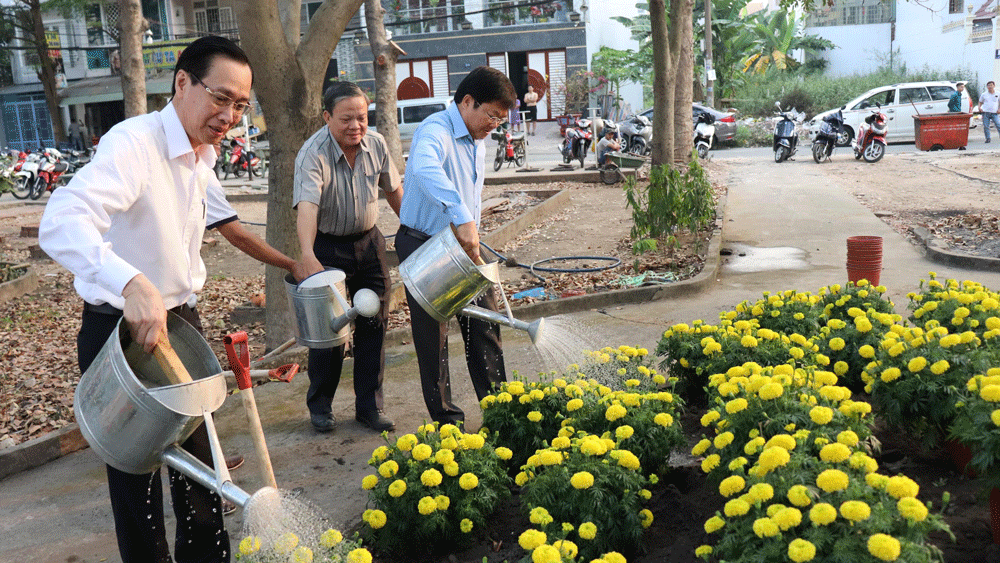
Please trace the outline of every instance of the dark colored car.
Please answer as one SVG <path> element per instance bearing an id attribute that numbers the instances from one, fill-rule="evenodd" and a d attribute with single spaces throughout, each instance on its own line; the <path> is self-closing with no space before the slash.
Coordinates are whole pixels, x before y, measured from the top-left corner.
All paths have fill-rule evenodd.
<path id="1" fill-rule="evenodd" d="M 696 103 L 692 104 L 693 123 L 697 122 L 699 115 L 703 113 L 710 113 L 715 120 L 716 132 L 713 146 L 720 141 L 729 141 L 735 138 L 737 127 L 734 113 L 730 112 L 724 112 Z M 640 113 L 652 121 L 653 117 L 653 109 L 651 108 Z"/>

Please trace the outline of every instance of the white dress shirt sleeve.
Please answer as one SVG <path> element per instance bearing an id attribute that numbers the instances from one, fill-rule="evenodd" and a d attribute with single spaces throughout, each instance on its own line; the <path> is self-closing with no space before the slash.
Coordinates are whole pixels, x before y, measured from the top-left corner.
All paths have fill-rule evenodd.
<path id="1" fill-rule="evenodd" d="M 68 185 L 55 190 L 49 200 L 39 227 L 39 245 L 49 256 L 85 282 L 95 284 L 116 295 L 121 295 L 123 288 L 140 271 L 116 254 L 110 242 L 104 240 L 104 234 L 111 228 L 111 217 L 117 213 L 130 208 L 148 184 L 148 168 L 136 164 L 150 161 L 150 155 L 146 154 L 146 145 L 135 138 L 124 128 L 117 128 L 103 136 L 92 161 L 75 175 Z"/>

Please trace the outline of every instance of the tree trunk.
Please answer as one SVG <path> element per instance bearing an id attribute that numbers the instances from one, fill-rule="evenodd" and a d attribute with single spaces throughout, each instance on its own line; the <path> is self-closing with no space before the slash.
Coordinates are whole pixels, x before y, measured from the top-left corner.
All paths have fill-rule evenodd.
<path id="1" fill-rule="evenodd" d="M 149 28 L 148 22 L 143 16 L 139 0 L 119 0 L 119 20 L 121 31 L 119 40 L 121 68 L 121 78 L 125 116 L 127 118 L 147 113 L 145 74 L 145 69 L 142 54 L 142 40 L 144 32 Z"/>
<path id="2" fill-rule="evenodd" d="M 66 142 L 66 131 L 59 105 L 59 99 L 55 77 L 55 64 L 49 54 L 49 48 L 45 36 L 45 30 L 42 19 L 40 0 L 26 0 L 30 15 L 34 32 L 34 45 L 40 61 L 40 69 L 38 73 L 39 78 L 43 85 L 47 106 L 50 116 L 54 138 L 55 145 Z"/>
<path id="3" fill-rule="evenodd" d="M 666 14 L 665 0 L 650 0 L 649 5 L 653 59 L 653 88 L 654 108 L 651 145 L 651 160 L 653 165 L 670 164 L 673 152 L 673 82 L 674 75 L 671 70 L 671 54 Z"/>
<path id="4" fill-rule="evenodd" d="M 242 44 L 253 66 L 255 94 L 262 108 L 268 129 L 270 152 L 266 241 L 289 256 L 298 257 L 300 253 L 296 231 L 296 215 L 292 207 L 292 197 L 295 157 L 303 142 L 322 125 L 322 85 L 328 63 L 347 24 L 359 8 L 363 0 L 325 0 L 315 13 L 305 34 L 299 36 L 301 0 L 248 0 L 235 3 Z M 269 265 L 266 269 L 266 349 L 274 349 L 292 335 L 284 283 L 284 271 Z"/>
<path id="5" fill-rule="evenodd" d="M 693 0 L 671 0 L 671 7 L 669 36 L 674 75 L 674 85 L 673 98 L 674 106 L 673 117 L 674 131 L 673 162 L 680 164 L 690 161 L 693 145 L 693 129 L 691 108 L 693 91 Z"/>
<path id="6" fill-rule="evenodd" d="M 389 154 L 401 174 L 405 168 L 398 126 L 395 66 L 400 53 L 405 54 L 395 43 L 387 40 L 384 23 L 385 11 L 379 0 L 365 0 L 365 13 L 367 30 L 374 61 L 376 116 L 375 126 L 380 134 L 385 138 Z"/>

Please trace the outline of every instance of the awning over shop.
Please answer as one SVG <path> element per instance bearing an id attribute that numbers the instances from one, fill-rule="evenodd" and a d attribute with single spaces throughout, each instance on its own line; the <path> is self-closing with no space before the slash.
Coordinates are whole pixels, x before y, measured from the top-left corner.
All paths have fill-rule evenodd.
<path id="1" fill-rule="evenodd" d="M 0 88 L 0 96 L 26 94 L 41 93 L 45 92 L 41 83 L 37 82 L 33 83 L 16 85 Z"/>
<path id="2" fill-rule="evenodd" d="M 104 77 L 83 79 L 71 83 L 59 91 L 61 97 L 60 106 L 64 106 L 122 100 L 121 78 L 117 76 L 108 76 Z M 170 94 L 173 79 L 171 75 L 154 79 L 147 79 L 146 84 L 147 94 Z"/>

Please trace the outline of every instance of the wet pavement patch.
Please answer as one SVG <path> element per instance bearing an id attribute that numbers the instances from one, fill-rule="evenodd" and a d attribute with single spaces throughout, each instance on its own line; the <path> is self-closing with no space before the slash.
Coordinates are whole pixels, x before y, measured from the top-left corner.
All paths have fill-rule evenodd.
<path id="1" fill-rule="evenodd" d="M 777 270 L 804 269 L 809 267 L 805 250 L 792 247 L 767 247 L 761 248 L 729 242 L 720 252 L 722 256 L 722 271 L 736 273 L 746 273 Z"/>

